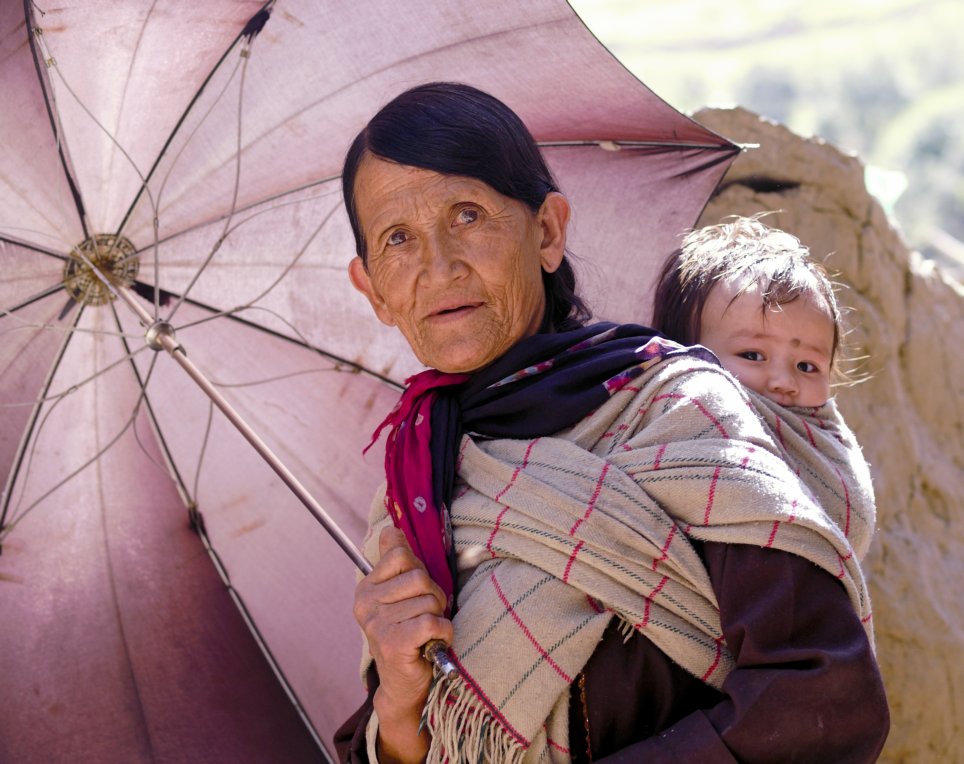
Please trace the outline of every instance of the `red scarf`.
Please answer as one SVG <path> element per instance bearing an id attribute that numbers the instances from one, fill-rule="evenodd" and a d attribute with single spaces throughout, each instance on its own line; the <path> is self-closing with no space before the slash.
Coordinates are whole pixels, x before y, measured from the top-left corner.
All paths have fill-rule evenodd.
<path id="1" fill-rule="evenodd" d="M 450 615 L 453 602 L 454 582 L 449 560 L 453 548 L 447 509 L 437 506 L 433 487 L 433 470 L 431 448 L 431 409 L 439 388 L 463 383 L 470 378 L 468 374 L 449 374 L 430 369 L 406 380 L 406 389 L 398 403 L 374 433 L 368 450 L 386 426 L 391 426 L 385 453 L 385 468 L 387 483 L 385 506 L 396 527 L 403 531 L 414 554 L 424 562 L 430 576 L 445 592 L 447 600 L 446 616 Z"/>

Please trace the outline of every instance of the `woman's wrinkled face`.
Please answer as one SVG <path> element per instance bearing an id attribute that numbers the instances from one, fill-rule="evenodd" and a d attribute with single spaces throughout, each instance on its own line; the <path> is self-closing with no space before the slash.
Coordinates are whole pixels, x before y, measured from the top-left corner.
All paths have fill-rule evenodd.
<path id="1" fill-rule="evenodd" d="M 701 318 L 699 343 L 711 349 L 725 367 L 745 386 L 783 406 L 820 407 L 830 398 L 830 378 L 833 350 L 834 324 L 826 305 L 809 296 L 803 296 L 772 309 L 762 309 L 763 301 L 759 288 L 755 285 L 742 292 L 738 283 L 726 280 L 714 286 L 707 299 Z"/>
<path id="2" fill-rule="evenodd" d="M 568 207 L 560 194 L 551 194 L 538 214 L 519 201 L 504 196 L 479 180 L 401 165 L 367 154 L 359 165 L 355 181 L 356 211 L 367 251 L 367 269 L 359 257 L 348 268 L 353 284 L 367 296 L 381 322 L 399 328 L 422 364 L 447 372 L 466 372 L 480 369 L 500 357 L 514 344 L 537 331 L 546 305 L 541 270 L 554 271 L 562 260 Z M 560 234 L 557 207 L 566 206 Z"/>

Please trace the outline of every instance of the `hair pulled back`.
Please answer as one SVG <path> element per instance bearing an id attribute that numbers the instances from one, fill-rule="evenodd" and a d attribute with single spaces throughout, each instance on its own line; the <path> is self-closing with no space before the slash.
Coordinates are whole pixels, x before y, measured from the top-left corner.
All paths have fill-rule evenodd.
<path id="1" fill-rule="evenodd" d="M 443 174 L 469 177 L 485 183 L 502 195 L 524 203 L 533 213 L 538 212 L 547 195 L 559 190 L 532 136 L 520 118 L 506 105 L 491 95 L 465 84 L 437 82 L 417 86 L 400 94 L 381 109 L 355 139 L 347 152 L 342 175 L 343 196 L 355 240 L 356 251 L 366 265 L 368 256 L 355 205 L 354 186 L 358 167 L 367 152 L 386 160 Z M 542 274 L 547 308 L 540 331 L 564 331 L 582 326 L 591 315 L 576 291 L 576 278 L 567 256 L 556 271 Z"/>

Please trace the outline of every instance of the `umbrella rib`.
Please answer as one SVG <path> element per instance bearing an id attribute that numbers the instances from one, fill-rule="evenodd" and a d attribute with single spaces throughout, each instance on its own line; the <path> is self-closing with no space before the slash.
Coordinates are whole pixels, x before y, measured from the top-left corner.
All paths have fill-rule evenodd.
<path id="1" fill-rule="evenodd" d="M 123 327 L 115 305 L 111 304 L 111 308 L 115 322 L 121 335 L 126 356 L 125 360 L 130 363 L 132 372 L 141 392 L 141 398 L 145 407 L 153 430 L 166 464 L 166 470 L 164 465 L 159 464 L 147 450 L 141 440 L 135 423 L 133 430 L 136 441 L 146 457 L 160 469 L 172 478 L 186 506 L 192 502 L 186 486 L 173 458 L 166 439 L 163 434 L 153 406 L 147 393 L 147 388 L 158 358 L 157 353 L 152 357 L 147 374 L 144 378 L 133 359 L 137 352 L 132 352 L 123 331 Z"/>
<path id="2" fill-rule="evenodd" d="M 121 221 L 120 229 L 124 228 L 137 205 L 147 185 L 153 176 L 182 125 L 212 78 L 244 35 L 244 30 L 230 44 L 197 90 L 181 116 L 175 124 L 169 136 L 160 150 L 154 163 L 146 174 L 146 178 Z M 271 7 L 275 0 L 267 0 L 259 11 L 259 13 Z"/>
<path id="3" fill-rule="evenodd" d="M 341 373 L 345 371 L 337 367 L 322 368 L 318 367 L 299 370 L 273 376 L 241 382 L 224 382 L 211 378 L 211 383 L 219 388 L 246 388 L 258 386 L 286 380 L 301 376 L 322 373 Z"/>
<path id="4" fill-rule="evenodd" d="M 2 510 L 0 510 L 0 539 L 6 533 L 6 520 L 10 507 L 14 484 L 27 454 L 27 447 L 31 440 L 38 423 L 40 412 L 58 367 L 62 361 L 73 334 L 67 333 L 43 383 L 41 398 L 34 402 L 34 407 L 27 425 L 24 429 L 11 470 L 9 471 L 2 495 Z M 80 309 L 74 322 L 75 327 L 79 322 L 84 309 Z"/>
<path id="5" fill-rule="evenodd" d="M 280 275 L 259 294 L 237 309 L 251 307 L 266 296 L 282 281 L 301 258 L 318 235 L 331 219 L 338 207 L 333 207 L 322 219 L 317 227 L 309 236 L 297 253 L 285 266 Z M 227 225 L 230 221 L 230 217 L 226 223 L 225 230 L 213 249 L 210 255 L 200 267 L 192 280 L 168 315 L 167 320 L 171 319 L 190 289 L 197 281 L 213 257 L 214 253 L 219 247 L 228 231 Z"/>
<path id="6" fill-rule="evenodd" d="M 50 296 L 54 295 L 63 289 L 63 285 L 61 284 L 38 293 L 10 308 L 0 308 L 0 318 L 8 317 L 20 323 L 20 328 L 31 328 L 52 331 L 64 332 L 69 334 L 86 333 L 102 336 L 115 334 L 104 330 L 84 329 L 74 326 L 61 326 L 49 323 L 37 323 L 18 317 L 16 312 Z M 72 298 L 68 298 L 67 306 L 62 312 L 62 316 L 66 316 L 71 306 L 77 304 Z M 115 336 L 140 337 L 140 335 L 119 334 Z M 16 329 L 11 328 L 1 331 L 0 335 Z M 6 405 L 0 403 L 0 408 Z"/>
<path id="7" fill-rule="evenodd" d="M 0 317 L 7 316 L 11 316 L 18 311 L 55 294 L 59 291 L 63 290 L 63 284 L 57 284 L 57 285 L 49 287 L 38 293 L 29 297 L 13 307 L 7 308 L 0 308 Z M 47 325 L 40 324 L 37 328 L 54 328 Z"/>
<path id="8" fill-rule="evenodd" d="M 527 30 L 569 23 L 574 19 L 581 24 L 581 21 L 572 9 L 567 7 L 568 15 L 527 24 L 522 24 L 509 28 L 459 39 L 437 47 L 422 51 L 384 65 L 324 94 L 314 101 L 305 105 L 297 111 L 289 114 L 285 120 L 276 124 L 265 130 L 244 148 L 247 148 L 264 139 L 268 135 L 281 129 L 282 125 L 302 115 L 350 88 L 385 73 L 419 60 L 438 55 L 467 44 L 484 40 L 493 40 Z"/>
<path id="9" fill-rule="evenodd" d="M 333 764 L 333 761 L 296 693 L 286 676 L 250 613 L 240 593 L 234 586 L 220 556 L 213 546 L 202 521 L 198 521 L 194 526 L 214 566 L 266 660 L 318 747 L 322 752 L 329 764 Z"/>
<path id="10" fill-rule="evenodd" d="M 543 27 L 552 24 L 561 24 L 570 22 L 571 18 L 567 16 L 531 24 L 517 26 L 484 35 L 478 35 L 472 38 L 459 40 L 441 47 L 421 52 L 390 64 L 371 72 L 356 80 L 332 91 L 315 101 L 307 105 L 288 118 L 297 117 L 347 89 L 365 80 L 370 79 L 404 64 L 445 51 L 449 49 L 466 43 L 480 40 L 500 37 L 533 28 Z M 693 148 L 701 148 L 700 144 L 691 144 L 666 142 L 653 145 L 678 146 Z M 341 174 L 306 184 L 299 188 L 306 188 L 316 184 L 330 181 L 339 178 Z M 280 128 L 276 125 L 248 144 L 245 148 L 252 145 L 256 142 L 262 140 L 265 135 Z M 724 139 L 720 139 L 729 145 L 710 144 L 705 148 L 718 149 L 725 149 L 733 145 Z M 181 120 L 182 122 L 194 102 L 192 101 Z M 598 144 L 600 141 L 587 141 L 586 144 Z M 577 14 L 573 12 L 572 16 L 582 23 Z M 172 134 L 172 139 L 180 124 L 180 120 Z M 133 206 L 127 215 L 132 214 Z M 219 66 L 223 62 L 223 58 L 217 65 Z M 167 149 L 167 143 L 161 153 Z M 153 167 L 149 176 L 155 171 Z M 570 145 L 564 142 L 559 145 Z M 629 145 L 633 142 L 623 142 Z M 641 142 L 640 145 L 649 145 Z M 230 47 L 225 56 L 230 52 Z M 606 143 L 611 141 L 601 141 Z"/>
<path id="11" fill-rule="evenodd" d="M 3 519 L 7 514 L 7 505 L 12 495 L 12 490 L 8 494 L 5 488 L 5 503 L 3 515 L 0 519 L 0 540 L 10 533 L 28 514 L 53 494 L 96 462 L 113 447 L 134 423 L 144 396 L 142 392 L 140 397 L 125 425 L 121 429 L 106 445 L 85 462 L 51 487 L 25 508 L 16 508 L 9 523 L 3 526 Z M 58 404 L 64 399 L 61 395 L 47 411 L 40 423 L 37 432 L 43 429 L 45 423 Z M 26 481 L 30 473 L 33 457 L 32 452 L 25 467 L 24 480 Z M 104 369 L 91 377 L 92 379 L 108 369 Z M 12 488 L 12 479 L 8 484 Z"/>
<path id="12" fill-rule="evenodd" d="M 66 180 L 75 204 L 85 239 L 89 238 L 90 232 L 87 223 L 86 211 L 76 182 L 70 168 L 61 138 L 59 117 L 53 104 L 52 93 L 46 85 L 47 80 L 43 75 L 38 47 L 35 40 L 35 36 L 39 36 L 41 29 L 32 23 L 31 5 L 33 0 L 24 0 L 24 13 L 28 39 L 33 57 L 38 80 L 52 130 L 56 141 L 57 149 Z"/>
<path id="13" fill-rule="evenodd" d="M 169 477 L 172 477 L 170 467 L 166 469 L 164 465 L 157 461 L 149 451 L 142 440 L 135 420 L 133 425 L 132 432 L 137 443 L 144 456 L 163 473 Z M 158 440 L 162 442 L 163 450 L 167 451 L 167 443 L 163 441 L 159 431 L 155 433 Z M 142 390 L 144 394 L 143 399 L 145 405 L 150 406 L 146 393 L 146 387 Z M 178 488 L 181 486 L 179 473 L 175 473 L 174 478 Z M 154 418 L 153 410 L 149 408 L 150 416 L 153 421 Z M 153 360 L 152 362 L 152 371 L 153 369 Z"/>
<path id="14" fill-rule="evenodd" d="M 186 137 L 177 153 L 172 159 L 165 174 L 158 191 L 158 207 L 169 179 L 181 156 L 197 132 L 206 121 L 216 106 L 220 103 L 236 75 L 244 58 L 239 58 L 226 82 L 205 113 Z M 128 221 L 129 214 L 124 220 L 122 225 Z M 156 170 L 156 165 L 152 169 L 152 173 Z"/>
<path id="15" fill-rule="evenodd" d="M 0 242 L 10 244 L 25 249 L 29 250 L 64 261 L 68 259 L 65 255 L 55 251 L 46 249 L 36 244 L 1 234 L 0 235 Z M 43 233 L 36 231 L 29 231 L 32 233 Z M 28 229 L 14 229 L 17 230 L 30 230 Z"/>
<path id="16" fill-rule="evenodd" d="M 293 324 L 279 314 L 269 309 L 254 304 L 262 299 L 281 282 L 307 250 L 311 243 L 333 216 L 337 208 L 330 210 L 294 257 L 286 266 L 280 275 L 264 290 L 245 305 L 239 306 L 226 311 L 220 311 L 187 297 L 186 293 L 177 296 L 178 300 L 174 308 L 167 317 L 168 322 L 177 308 L 186 301 L 190 304 L 212 312 L 211 316 L 180 326 L 181 330 L 221 317 L 228 317 L 260 330 L 271 332 L 274 336 L 283 337 L 336 362 L 336 367 L 343 364 L 372 376 L 397 388 L 397 384 L 385 376 L 335 355 L 312 346 Z M 298 335 L 300 342 L 281 334 L 239 318 L 235 314 L 242 310 L 262 310 L 276 317 L 288 326 Z M 202 265 L 191 284 L 196 282 L 205 266 Z M 206 263 L 210 262 L 210 256 Z"/>
<path id="17" fill-rule="evenodd" d="M 339 179 L 340 175 L 328 177 L 260 199 L 235 209 L 234 214 L 243 213 L 274 201 L 319 185 L 323 185 Z M 227 233 L 229 235 L 259 215 L 266 214 L 285 207 L 313 201 L 335 194 L 337 190 L 332 190 L 316 196 L 310 196 L 300 199 L 289 201 L 257 211 L 235 224 Z M 196 224 L 178 231 L 166 237 L 157 240 L 157 244 L 166 244 L 177 238 L 191 233 L 226 218 L 228 213 Z M 134 253 L 131 257 L 137 257 L 146 252 L 146 247 Z"/>
<path id="18" fill-rule="evenodd" d="M 605 150 L 616 151 L 621 149 L 654 148 L 689 149 L 722 151 L 728 153 L 736 153 L 740 150 L 740 146 L 727 141 L 720 143 L 700 143 L 679 141 L 657 140 L 647 141 L 633 140 L 586 139 L 580 140 L 539 141 L 536 144 L 541 148 L 572 147 L 598 147 Z"/>
<path id="19" fill-rule="evenodd" d="M 18 403 L 0 403 L 0 408 L 17 408 L 32 405 L 37 405 L 53 401 L 58 402 L 67 396 L 74 393 L 84 385 L 107 373 L 107 372 L 129 360 L 125 357 L 113 362 L 86 378 L 71 385 L 67 389 L 52 395 L 46 394 L 41 398 L 35 400 Z M 74 329 L 68 332 L 68 336 L 81 332 L 87 331 L 94 334 L 108 334 L 104 332 L 96 332 L 89 330 Z M 132 357 L 148 349 L 147 345 L 130 353 Z"/>
<path id="20" fill-rule="evenodd" d="M 390 378 L 356 363 L 312 345 L 292 323 L 282 316 L 269 308 L 254 305 L 235 309 L 233 310 L 258 310 L 266 312 L 276 317 L 290 328 L 298 335 L 297 339 L 243 318 L 231 311 L 227 312 L 219 311 L 212 307 L 191 299 L 187 299 L 188 304 L 206 310 L 211 311 L 214 315 L 180 326 L 180 330 L 198 325 L 217 318 L 225 318 L 242 324 L 247 327 L 287 341 L 318 354 L 336 363 L 335 371 L 343 371 L 337 367 L 343 365 L 350 368 L 353 373 L 362 373 L 383 382 L 396 389 L 401 390 L 402 386 Z"/>
<path id="21" fill-rule="evenodd" d="M 104 549 L 104 554 L 114 613 L 114 618 L 126 659 L 126 665 L 136 704 L 136 711 L 140 732 L 146 739 L 146 746 L 153 760 L 154 745 L 142 697 L 140 686 L 131 653 L 122 615 L 120 610 L 116 579 L 110 551 L 109 531 L 110 527 L 107 521 L 106 512 L 107 503 L 104 496 L 100 457 L 114 444 L 133 423 L 139 406 L 138 402 L 127 426 L 95 457 L 99 503 L 100 507 L 101 533 Z M 95 416 L 95 426 L 96 440 L 99 440 L 99 429 Z M 95 387 L 95 399 L 98 393 Z"/>
<path id="22" fill-rule="evenodd" d="M 152 5 L 140 29 L 137 42 L 133 48 L 120 106 L 117 112 L 118 123 L 123 110 L 131 80 L 131 75 L 134 65 L 134 60 L 139 49 L 151 14 L 156 7 Z M 154 225 L 154 241 L 156 242 L 157 223 L 159 204 L 159 198 L 156 202 L 149 193 L 148 197 L 152 205 Z M 159 313 L 159 305 L 156 301 L 159 293 L 155 290 L 155 319 Z M 116 237 L 120 238 L 123 234 L 124 225 L 122 224 L 116 232 Z M 142 188 L 147 184 L 147 180 L 139 173 Z M 157 257 L 155 248 L 155 281 L 157 278 Z M 119 133 L 120 125 L 115 123 L 114 130 Z"/>
<path id="23" fill-rule="evenodd" d="M 69 82 L 55 61 L 52 65 L 65 89 L 74 99 L 78 105 L 91 120 L 112 143 L 126 160 L 131 168 L 141 180 L 141 187 L 147 191 L 152 208 L 156 212 L 157 207 L 149 188 L 145 189 L 147 182 L 134 160 L 114 134 L 100 121 L 80 98 L 71 86 Z"/>
<path id="24" fill-rule="evenodd" d="M 244 621 L 277 679 L 305 725 L 317 746 L 323 751 L 327 760 L 331 761 L 330 757 L 294 690 L 253 620 L 242 598 L 233 585 L 219 556 L 212 545 L 199 515 L 192 522 L 219 575 L 229 592 Z M 197 501 L 201 468 L 206 451 L 213 417 L 214 404 L 209 401 L 209 415 L 195 477 L 193 497 L 189 493 L 171 452 L 146 390 L 157 356 L 153 357 L 147 379 L 142 379 L 125 338 L 123 342 L 134 374 L 142 393 L 142 398 L 154 433 L 167 465 L 169 475 L 174 481 L 189 514 L 197 513 Z M 135 422 L 133 432 L 140 448 L 153 463 L 157 464 L 152 455 L 148 454 L 140 439 Z M 116 308 L 112 305 L 113 314 L 119 331 L 123 330 Z"/>
<path id="25" fill-rule="evenodd" d="M 168 322 L 177 311 L 219 249 L 229 232 L 231 221 L 236 213 L 236 209 L 240 186 L 243 100 L 246 78 L 248 57 L 244 57 L 241 69 L 241 80 L 238 92 L 237 121 L 237 150 L 235 154 L 235 170 L 231 204 L 229 212 L 224 221 L 224 228 L 207 257 L 201 265 L 171 310 L 168 316 Z M 159 278 L 157 272 L 158 263 L 155 257 L 155 279 Z M 273 283 L 265 293 L 274 287 Z"/>
<path id="26" fill-rule="evenodd" d="M 154 274 L 155 283 L 160 282 L 159 271 L 159 246 L 160 242 L 159 231 L 159 213 L 163 194 L 167 183 L 183 152 L 190 143 L 193 137 L 207 119 L 214 107 L 220 102 L 234 78 L 240 63 L 240 58 L 223 89 L 213 101 L 207 112 L 203 115 L 172 160 L 158 190 L 155 213 L 152 224 L 152 243 Z M 134 205 L 126 214 L 118 230 L 119 232 L 123 231 L 130 219 Z M 155 316 L 159 315 L 160 309 L 160 304 L 155 294 Z M 157 165 L 157 163 L 148 174 L 148 183 Z"/>
<path id="27" fill-rule="evenodd" d="M 207 451 L 214 413 L 214 404 L 212 400 L 208 400 L 208 415 L 200 450 L 197 461 L 197 467 L 195 473 L 194 488 L 195 508 L 196 506 L 196 500 L 199 495 L 200 485 L 200 477 Z"/>

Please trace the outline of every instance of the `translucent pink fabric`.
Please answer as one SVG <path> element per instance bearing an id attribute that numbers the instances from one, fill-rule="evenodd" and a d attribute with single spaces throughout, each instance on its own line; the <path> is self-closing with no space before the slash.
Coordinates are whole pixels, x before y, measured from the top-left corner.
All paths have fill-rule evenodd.
<path id="1" fill-rule="evenodd" d="M 140 292 L 155 284 L 176 297 L 149 310 L 171 320 L 185 349 L 354 540 L 361 543 L 370 497 L 382 476 L 381 454 L 359 455 L 368 435 L 394 404 L 398 391 L 379 377 L 399 382 L 419 367 L 398 333 L 378 324 L 344 273 L 354 251 L 336 180 L 350 139 L 382 103 L 412 84 L 433 79 L 461 80 L 488 90 L 515 108 L 542 142 L 589 141 L 589 145 L 547 145 L 545 152 L 574 208 L 569 245 L 587 297 L 600 318 L 646 321 L 653 271 L 697 215 L 732 157 L 731 145 L 674 111 L 640 84 L 589 33 L 566 3 L 557 0 L 318 3 L 313 0 L 280 0 L 249 50 L 238 34 L 263 3 L 250 0 L 66 0 L 57 4 L 0 2 L 0 479 L 4 528 L 0 544 L 0 761 L 309 761 L 362 696 L 357 670 L 360 639 L 350 612 L 354 575 L 350 562 L 219 414 L 209 418 L 209 405 L 177 365 L 145 348 L 142 330 L 124 304 L 78 306 L 60 289 L 65 257 L 92 234 L 123 234 L 138 252 Z M 241 618 L 233 597 L 242 603 L 313 728 L 302 723 Z M 225 587 L 201 539 L 188 526 L 187 507 L 197 507 L 231 590 Z"/>

